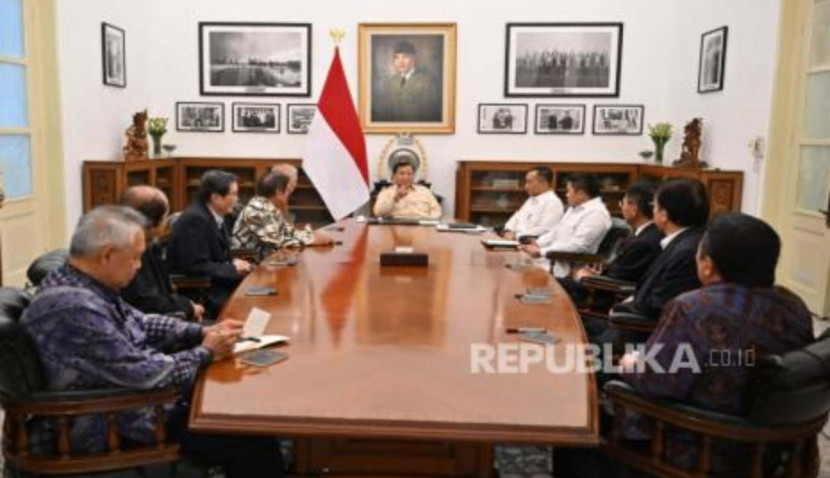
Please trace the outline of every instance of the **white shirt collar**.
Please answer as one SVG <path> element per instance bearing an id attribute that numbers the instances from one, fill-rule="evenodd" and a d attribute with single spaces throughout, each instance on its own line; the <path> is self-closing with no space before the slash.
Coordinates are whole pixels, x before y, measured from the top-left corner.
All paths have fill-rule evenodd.
<path id="1" fill-rule="evenodd" d="M 640 235 L 646 228 L 652 224 L 653 224 L 653 221 L 648 221 L 640 226 L 635 230 L 634 235 L 635 237 Z"/>
<path id="2" fill-rule="evenodd" d="M 605 207 L 601 197 L 596 197 L 584 202 L 577 206 L 572 207 L 573 210 L 576 211 L 584 209 L 596 209 L 600 207 Z"/>
<path id="3" fill-rule="evenodd" d="M 688 228 L 682 228 L 663 238 L 660 243 L 662 249 L 665 250 L 668 246 L 674 239 L 675 238 Z"/>
<path id="4" fill-rule="evenodd" d="M 530 200 L 534 205 L 542 201 L 548 197 L 549 196 L 554 194 L 552 190 L 548 190 L 538 195 L 528 197 Z"/>
<path id="5" fill-rule="evenodd" d="M 406 81 L 410 81 L 409 80 L 414 73 L 415 72 L 415 68 L 412 68 L 406 73 L 402 75 L 401 76 L 401 77 L 406 79 Z"/>

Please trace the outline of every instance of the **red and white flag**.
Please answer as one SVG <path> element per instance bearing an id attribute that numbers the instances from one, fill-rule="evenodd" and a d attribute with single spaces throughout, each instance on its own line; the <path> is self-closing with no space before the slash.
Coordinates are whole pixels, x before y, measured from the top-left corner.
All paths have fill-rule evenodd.
<path id="1" fill-rule="evenodd" d="M 335 49 L 335 54 L 317 106 L 317 110 L 310 127 L 306 152 L 302 167 L 315 186 L 335 220 L 341 219 L 369 201 L 368 173 L 365 140 L 346 80 L 338 49 Z"/>

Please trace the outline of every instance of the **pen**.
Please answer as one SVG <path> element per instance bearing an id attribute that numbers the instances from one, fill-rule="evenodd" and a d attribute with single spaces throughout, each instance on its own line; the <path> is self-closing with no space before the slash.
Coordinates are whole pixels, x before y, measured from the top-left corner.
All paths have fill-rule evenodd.
<path id="1" fill-rule="evenodd" d="M 238 340 L 240 342 L 249 341 L 257 342 L 258 343 L 262 341 L 258 338 L 254 337 L 242 337 Z"/>
<path id="2" fill-rule="evenodd" d="M 541 334 L 547 332 L 545 328 L 537 327 L 520 327 L 516 328 L 507 328 L 505 332 L 509 334 L 522 333 L 537 333 Z"/>

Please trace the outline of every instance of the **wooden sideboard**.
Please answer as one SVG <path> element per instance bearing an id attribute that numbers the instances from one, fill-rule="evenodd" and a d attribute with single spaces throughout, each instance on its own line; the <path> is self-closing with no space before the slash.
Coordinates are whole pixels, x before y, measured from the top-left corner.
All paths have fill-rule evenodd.
<path id="1" fill-rule="evenodd" d="M 141 184 L 153 185 L 164 191 L 170 200 L 172 211 L 183 210 L 197 195 L 201 175 L 209 169 L 222 169 L 236 174 L 238 178 L 240 202 L 246 202 L 254 195 L 256 182 L 276 163 L 291 163 L 299 168 L 298 185 L 290 200 L 289 212 L 294 215 L 294 221 L 301 224 L 324 225 L 333 221 L 323 200 L 301 168 L 301 161 L 297 159 L 267 158 L 263 159 L 243 158 L 222 158 L 176 157 L 167 159 L 128 162 L 122 161 L 83 161 L 83 206 L 85 212 L 99 205 L 116 203 L 124 190 L 129 186 Z"/>
<path id="2" fill-rule="evenodd" d="M 487 225 L 501 225 L 528 199 L 523 187 L 526 172 L 534 166 L 547 166 L 553 171 L 555 192 L 565 201 L 565 187 L 568 175 L 579 172 L 595 174 L 600 178 L 601 196 L 612 215 L 620 215 L 619 203 L 628 187 L 637 180 L 648 179 L 658 182 L 674 177 L 687 177 L 702 180 L 709 192 L 711 215 L 729 211 L 741 211 L 743 172 L 695 169 L 628 163 L 593 163 L 526 161 L 459 161 L 456 176 L 456 216 L 459 220 Z"/>

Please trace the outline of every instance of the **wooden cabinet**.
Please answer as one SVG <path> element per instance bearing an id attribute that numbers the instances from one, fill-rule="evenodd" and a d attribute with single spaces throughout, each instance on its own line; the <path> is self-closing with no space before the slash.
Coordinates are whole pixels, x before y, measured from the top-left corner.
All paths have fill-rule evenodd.
<path id="1" fill-rule="evenodd" d="M 167 159 L 129 162 L 119 161 L 85 161 L 83 167 L 84 212 L 99 205 L 116 203 L 124 190 L 131 185 L 148 184 L 163 190 L 170 200 L 173 211 L 181 210 L 194 200 L 198 192 L 201 175 L 211 169 L 222 169 L 236 174 L 238 178 L 240 202 L 247 202 L 255 193 L 256 182 L 276 163 L 291 163 L 299 168 L 298 185 L 289 202 L 289 212 L 297 224 L 311 224 L 317 226 L 330 223 L 333 219 L 319 194 L 301 168 L 301 160 L 295 159 L 211 158 L 180 157 Z"/>
<path id="2" fill-rule="evenodd" d="M 489 161 L 460 161 L 456 174 L 456 216 L 459 220 L 488 225 L 500 225 L 505 223 L 527 198 L 524 188 L 525 173 L 534 166 L 550 167 L 554 174 L 554 189 L 565 203 L 565 188 L 568 175 L 578 172 L 596 174 L 599 178 L 602 198 L 610 212 L 616 216 L 620 215 L 619 203 L 628 187 L 638 179 L 650 179 L 658 182 L 675 177 L 688 177 L 701 180 L 709 190 L 712 214 L 728 211 L 740 211 L 742 192 L 743 173 L 734 171 L 704 170 L 635 164 L 617 163 L 521 162 Z"/>

